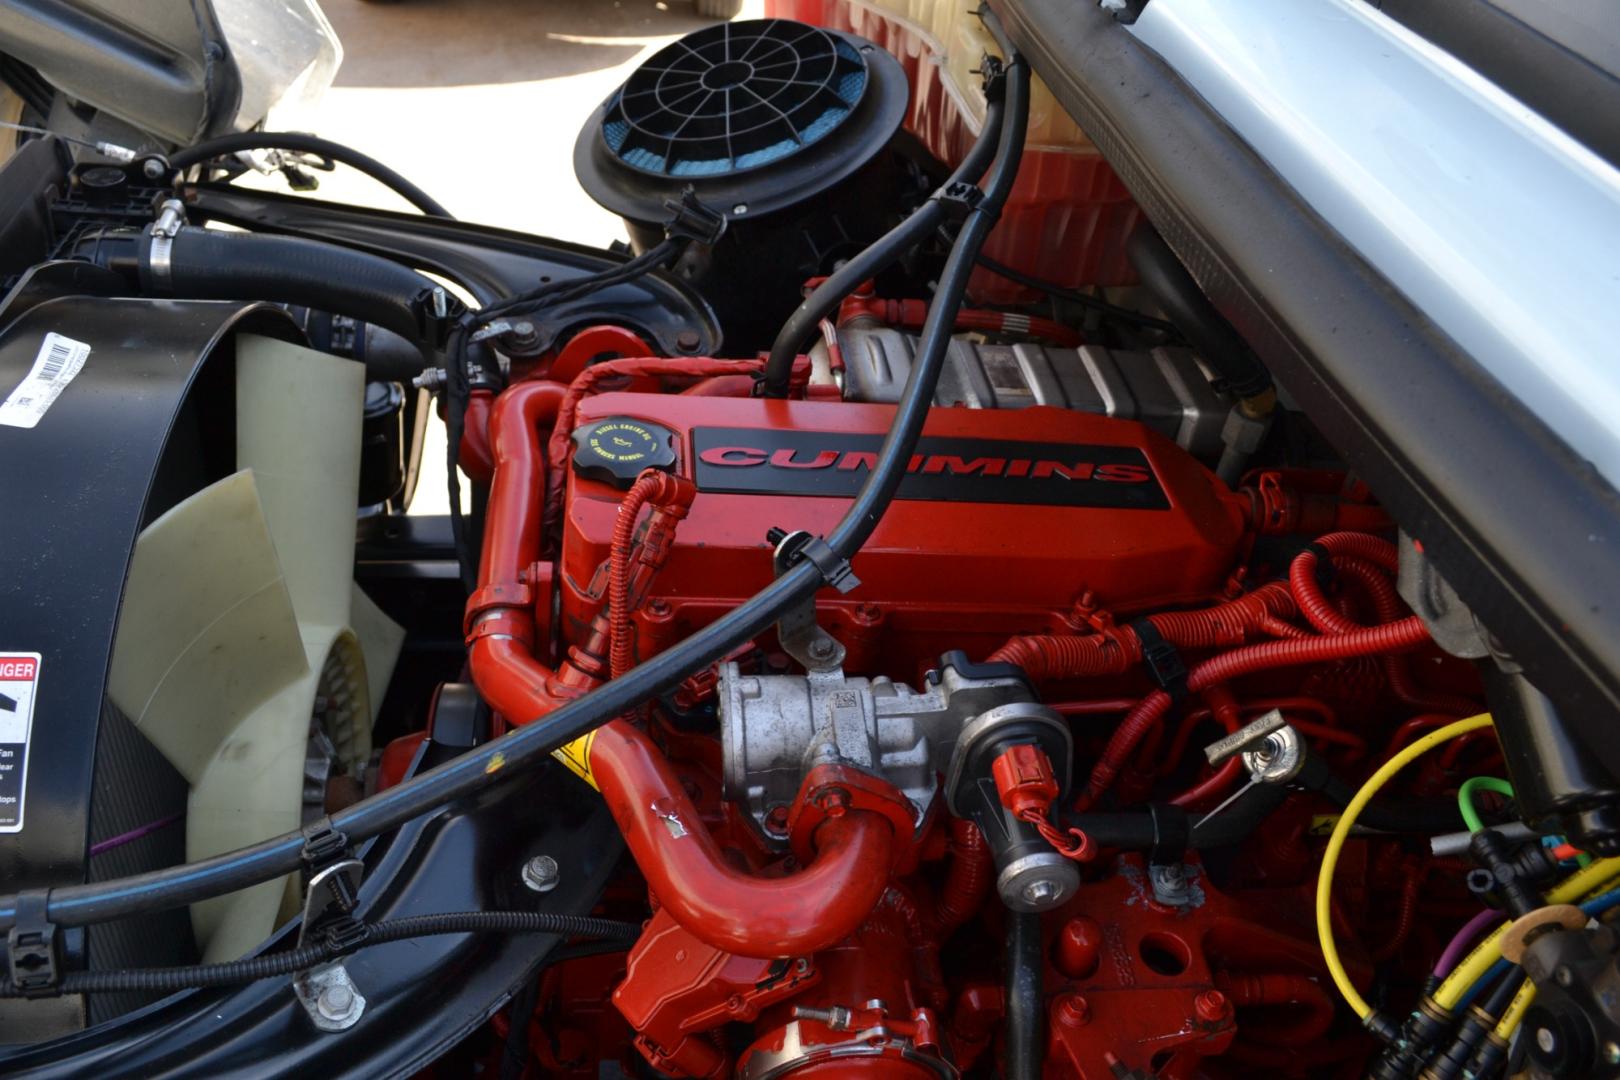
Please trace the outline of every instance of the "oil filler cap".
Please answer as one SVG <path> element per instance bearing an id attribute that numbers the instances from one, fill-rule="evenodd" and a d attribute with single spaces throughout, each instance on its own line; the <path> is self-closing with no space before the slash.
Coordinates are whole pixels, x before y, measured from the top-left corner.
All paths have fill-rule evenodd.
<path id="1" fill-rule="evenodd" d="M 674 433 L 661 425 L 629 418 L 612 417 L 578 429 L 574 434 L 576 449 L 572 461 L 574 471 L 579 476 L 609 484 L 621 489 L 629 489 L 639 474 L 647 468 L 669 470 L 675 465 Z"/>

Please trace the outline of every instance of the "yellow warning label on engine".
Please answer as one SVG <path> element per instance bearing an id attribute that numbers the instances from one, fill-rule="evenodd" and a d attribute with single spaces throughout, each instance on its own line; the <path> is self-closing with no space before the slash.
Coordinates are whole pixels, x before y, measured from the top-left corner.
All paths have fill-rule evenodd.
<path id="1" fill-rule="evenodd" d="M 1330 836 L 1339 821 L 1339 814 L 1317 814 L 1312 816 L 1309 827 L 1308 834 L 1312 836 Z"/>
<path id="2" fill-rule="evenodd" d="M 590 764 L 590 753 L 596 734 L 594 730 L 552 751 L 552 756 L 562 763 L 571 771 L 593 787 L 600 790 L 593 776 Z"/>

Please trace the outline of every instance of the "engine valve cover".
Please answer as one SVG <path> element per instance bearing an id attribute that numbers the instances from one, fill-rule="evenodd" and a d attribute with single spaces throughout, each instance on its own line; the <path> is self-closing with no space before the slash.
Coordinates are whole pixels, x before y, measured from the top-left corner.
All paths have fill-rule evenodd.
<path id="1" fill-rule="evenodd" d="M 1210 472 L 1174 443 L 1142 424 L 1038 405 L 1024 410 L 934 409 L 898 496 L 853 564 L 862 585 L 851 593 L 818 598 L 818 619 L 849 650 L 844 667 L 851 672 L 886 671 L 916 679 L 948 649 L 981 659 L 1013 633 L 1073 632 L 1076 604 L 1105 608 L 1118 618 L 1152 607 L 1203 603 L 1220 593 L 1244 533 L 1241 505 Z M 773 575 L 769 527 L 828 534 L 868 475 L 895 410 L 886 405 L 614 393 L 586 399 L 579 411 L 581 425 L 620 416 L 659 425 L 674 433 L 675 471 L 695 480 L 699 493 L 675 537 L 675 549 L 635 617 L 636 653 L 647 657 L 718 617 L 761 588 Z M 622 492 L 594 478 L 571 475 L 561 549 L 561 630 L 569 644 L 586 640 L 605 587 L 605 566 Z"/>

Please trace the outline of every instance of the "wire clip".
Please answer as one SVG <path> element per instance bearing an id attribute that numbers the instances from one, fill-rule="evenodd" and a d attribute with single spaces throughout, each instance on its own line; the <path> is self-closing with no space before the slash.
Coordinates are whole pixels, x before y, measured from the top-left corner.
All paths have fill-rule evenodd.
<path id="1" fill-rule="evenodd" d="M 948 220 L 955 221 L 962 219 L 978 209 L 984 198 L 984 192 L 975 184 L 965 181 L 954 181 L 944 185 L 934 192 L 931 198 L 939 202 L 946 211 Z"/>
<path id="2" fill-rule="evenodd" d="M 838 555 L 824 539 L 802 530 L 790 533 L 777 527 L 767 531 L 767 540 L 775 546 L 779 563 L 788 567 L 804 560 L 812 563 L 820 573 L 825 583 L 845 595 L 861 585 L 861 581 L 854 575 L 849 561 Z"/>
<path id="3" fill-rule="evenodd" d="M 8 934 L 7 943 L 10 979 L 15 988 L 29 999 L 57 995 L 61 972 L 57 954 L 57 927 L 50 922 L 47 914 L 49 890 L 33 890 L 19 894 L 16 904 L 15 922 Z"/>
<path id="4" fill-rule="evenodd" d="M 1004 99 L 1006 84 L 1006 65 L 1004 60 L 995 54 L 985 53 L 981 59 L 979 67 L 971 72 L 981 76 L 983 92 L 987 102 L 996 102 Z"/>

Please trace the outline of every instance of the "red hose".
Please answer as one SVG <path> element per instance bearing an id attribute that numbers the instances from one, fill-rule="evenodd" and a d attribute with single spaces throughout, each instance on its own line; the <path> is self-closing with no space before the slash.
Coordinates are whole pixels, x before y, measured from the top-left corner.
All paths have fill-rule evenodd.
<path id="1" fill-rule="evenodd" d="M 974 330 L 1022 334 L 1046 339 L 1057 345 L 1074 348 L 1084 343 L 1084 337 L 1073 329 L 1048 318 L 984 309 L 963 308 L 957 315 L 954 326 L 958 330 Z"/>
<path id="2" fill-rule="evenodd" d="M 1411 649 L 1429 641 L 1428 631 L 1420 618 L 1413 616 L 1392 623 L 1358 630 L 1348 634 L 1273 641 L 1240 648 L 1195 665 L 1188 677 L 1188 691 L 1200 692 L 1210 686 L 1262 670 L 1345 659 Z M 1093 770 L 1086 789 L 1077 800 L 1077 809 L 1086 810 L 1109 787 L 1148 730 L 1160 721 L 1172 702 L 1167 692 L 1155 689 L 1122 721 Z"/>
<path id="3" fill-rule="evenodd" d="M 610 676 L 616 678 L 628 671 L 633 665 L 629 563 L 637 519 L 642 508 L 648 504 L 665 511 L 670 525 L 684 517 L 695 495 L 695 489 L 691 483 L 660 471 L 648 470 L 640 475 L 625 496 L 619 507 L 611 542 L 609 597 L 610 639 Z"/>
<path id="4" fill-rule="evenodd" d="M 488 432 L 488 419 L 495 394 L 490 389 L 476 388 L 469 393 L 464 421 L 462 438 L 458 451 L 458 459 L 461 469 L 475 484 L 487 484 L 492 477 L 493 467 Z"/>
<path id="5" fill-rule="evenodd" d="M 723 375 L 706 378 L 679 392 L 684 396 L 731 397 L 745 398 L 750 397 L 756 384 L 754 379 L 747 375 Z"/>
<path id="6" fill-rule="evenodd" d="M 991 882 L 992 868 L 990 853 L 983 835 L 976 824 L 966 819 L 952 818 L 950 822 L 950 845 L 951 859 L 939 895 L 936 907 L 938 936 L 942 939 L 962 925 L 982 908 Z"/>
<path id="7" fill-rule="evenodd" d="M 1033 680 L 1064 679 L 1124 673 L 1141 661 L 1141 642 L 1132 627 L 1124 626 L 1086 636 L 1052 635 L 1013 637 L 990 656 L 989 661 L 1017 663 Z M 1158 613 L 1147 619 L 1169 643 L 1184 648 L 1211 648 L 1243 644 L 1248 634 L 1267 620 L 1287 619 L 1296 609 L 1287 584 L 1275 581 L 1237 599 L 1200 611 Z"/>
<path id="8" fill-rule="evenodd" d="M 1188 809 L 1223 793 L 1236 783 L 1245 769 L 1241 755 L 1235 755 L 1224 762 L 1216 771 L 1186 791 L 1169 800 L 1174 805 Z M 1241 710 L 1234 696 L 1223 686 L 1217 685 L 1209 688 L 1204 694 L 1214 720 L 1229 733 L 1234 733 L 1242 727 Z"/>
<path id="9" fill-rule="evenodd" d="M 1412 866 L 1407 868 L 1397 911 L 1396 928 L 1387 940 L 1373 952 L 1374 962 L 1382 963 L 1397 955 L 1404 946 L 1413 929 L 1421 886 L 1427 871 L 1422 866 Z"/>
<path id="10" fill-rule="evenodd" d="M 1322 1038 L 1332 1026 L 1335 1018 L 1335 1003 L 1322 986 L 1303 975 L 1272 973 L 1249 974 L 1223 972 L 1216 973 L 1215 985 L 1226 994 L 1236 1008 L 1292 1006 L 1304 1010 L 1304 1016 L 1293 1024 L 1243 1024 L 1240 1029 L 1245 1035 L 1256 1034 L 1258 1040 L 1274 1046 L 1305 1046 Z"/>
<path id="11" fill-rule="evenodd" d="M 1337 533 L 1324 538 L 1321 544 L 1333 553 L 1334 567 L 1368 594 L 1380 622 L 1388 623 L 1399 617 L 1404 607 L 1389 577 L 1381 572 L 1393 549 L 1384 542 L 1358 533 Z M 1341 614 L 1323 594 L 1315 574 L 1317 553 L 1308 549 L 1295 558 L 1289 569 L 1289 585 L 1296 603 L 1309 622 L 1323 633 L 1345 633 L 1361 625 Z M 1391 692 L 1403 703 L 1425 711 L 1461 716 L 1477 711 L 1477 703 L 1461 696 L 1431 693 L 1416 686 L 1404 658 L 1389 656 L 1381 660 Z M 1373 544 L 1351 544 L 1348 539 L 1358 537 Z M 1337 541 L 1331 547 L 1324 541 Z"/>

